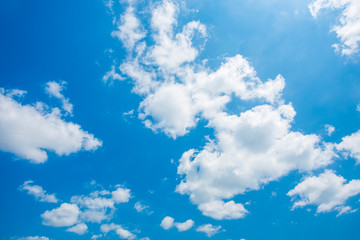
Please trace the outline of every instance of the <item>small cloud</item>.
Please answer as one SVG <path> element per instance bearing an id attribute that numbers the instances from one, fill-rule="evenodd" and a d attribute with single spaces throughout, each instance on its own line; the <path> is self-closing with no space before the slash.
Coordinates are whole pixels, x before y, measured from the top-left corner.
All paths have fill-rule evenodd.
<path id="1" fill-rule="evenodd" d="M 82 235 L 86 233 L 88 229 L 87 225 L 83 223 L 79 223 L 81 224 L 78 224 L 72 227 L 67 229 L 66 231 L 68 232 L 72 232 L 77 234 Z"/>
<path id="2" fill-rule="evenodd" d="M 173 227 L 174 225 L 174 218 L 173 218 L 169 216 L 168 216 L 166 217 L 162 220 L 162 221 L 160 225 L 163 229 L 167 230 Z"/>
<path id="3" fill-rule="evenodd" d="M 214 226 L 211 224 L 207 224 L 199 226 L 196 230 L 197 232 L 201 232 L 205 233 L 208 237 L 210 237 L 218 233 L 222 227 L 220 226 Z"/>
<path id="4" fill-rule="evenodd" d="M 37 185 L 33 185 L 34 182 L 30 180 L 29 181 L 25 181 L 23 185 L 20 186 L 20 190 L 23 191 L 28 191 L 26 192 L 30 195 L 33 195 L 35 198 L 41 202 L 57 203 L 58 201 L 58 200 L 55 195 L 56 194 L 47 194 L 46 192 L 41 186 Z"/>
<path id="5" fill-rule="evenodd" d="M 325 126 L 325 131 L 326 131 L 328 136 L 331 136 L 334 131 L 335 133 L 335 127 L 331 125 L 327 124 Z"/>
<path id="6" fill-rule="evenodd" d="M 150 207 L 145 205 L 144 205 L 139 202 L 136 202 L 134 206 L 134 208 L 135 208 L 137 212 L 142 212 Z"/>

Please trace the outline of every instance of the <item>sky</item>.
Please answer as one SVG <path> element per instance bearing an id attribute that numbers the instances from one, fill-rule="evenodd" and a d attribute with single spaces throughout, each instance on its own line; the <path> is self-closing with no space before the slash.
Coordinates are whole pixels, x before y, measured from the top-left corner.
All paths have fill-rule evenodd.
<path id="1" fill-rule="evenodd" d="M 123 0 L 35 1 L 14 0 L 0 2 L 0 190 L 0 240 L 115 239 L 190 239 L 243 240 L 266 239 L 359 239 L 360 195 L 360 0 L 268 0 L 219 1 L 203 0 Z"/>

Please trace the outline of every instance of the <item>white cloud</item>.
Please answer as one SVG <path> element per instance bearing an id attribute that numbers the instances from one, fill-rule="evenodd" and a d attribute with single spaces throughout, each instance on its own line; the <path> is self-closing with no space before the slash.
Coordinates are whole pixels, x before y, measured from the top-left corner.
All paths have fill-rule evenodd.
<path id="1" fill-rule="evenodd" d="M 167 230 L 173 227 L 174 225 L 174 218 L 173 218 L 169 216 L 168 216 L 166 217 L 162 220 L 162 221 L 160 225 L 163 229 Z"/>
<path id="2" fill-rule="evenodd" d="M 120 75 L 120 74 L 116 72 L 115 67 L 113 64 L 111 67 L 111 70 L 105 73 L 104 77 L 103 75 L 103 80 L 105 83 L 109 81 L 109 80 L 113 81 L 116 80 L 121 81 L 125 79 Z"/>
<path id="3" fill-rule="evenodd" d="M 258 190 L 262 186 L 283 176 L 294 170 L 307 171 L 326 166 L 330 163 L 333 156 L 332 145 L 326 144 L 322 146 L 320 139 L 317 135 L 304 135 L 298 132 L 293 132 L 289 129 L 296 113 L 291 105 L 282 105 L 275 107 L 268 105 L 260 105 L 238 115 L 229 115 L 225 113 L 218 114 L 214 119 L 210 121 L 209 125 L 215 128 L 216 141 L 209 141 L 202 151 L 189 150 L 183 154 L 178 167 L 178 174 L 183 175 L 184 179 L 177 187 L 177 191 L 182 194 L 189 194 L 191 199 L 205 215 L 218 219 L 231 219 L 244 217 L 247 212 L 242 205 L 231 201 L 226 203 L 219 200 L 228 199 L 251 190 Z"/>
<path id="4" fill-rule="evenodd" d="M 25 181 L 24 184 L 20 186 L 20 190 L 25 191 L 27 191 L 28 194 L 32 195 L 37 199 L 42 202 L 57 203 L 58 201 L 58 200 L 55 195 L 56 194 L 47 194 L 46 192 L 41 186 L 37 185 L 33 185 L 34 182 L 30 180 L 31 181 Z"/>
<path id="5" fill-rule="evenodd" d="M 146 32 L 143 30 L 141 28 L 140 22 L 136 16 L 134 12 L 134 8 L 131 6 L 129 6 L 126 11 L 125 14 L 121 16 L 121 21 L 119 25 L 118 26 L 118 30 L 114 31 L 113 31 L 111 35 L 118 38 L 123 44 L 127 49 L 132 50 L 135 45 L 138 41 L 142 39 L 146 36 Z"/>
<path id="6" fill-rule="evenodd" d="M 177 228 L 179 232 L 186 231 L 193 227 L 194 225 L 194 221 L 190 219 L 182 223 L 176 222 L 175 222 L 173 217 L 167 216 L 162 221 L 160 225 L 163 229 L 168 230 L 172 228 L 172 227 L 176 227 Z"/>
<path id="7" fill-rule="evenodd" d="M 86 224 L 82 223 L 78 224 L 72 227 L 67 229 L 66 231 L 68 232 L 72 232 L 77 234 L 82 235 L 86 233 L 88 229 L 88 226 Z"/>
<path id="8" fill-rule="evenodd" d="M 333 171 L 327 170 L 318 176 L 307 177 L 292 190 L 288 192 L 287 196 L 293 197 L 294 203 L 293 208 L 302 207 L 309 205 L 317 205 L 317 213 L 321 213 L 328 212 L 336 210 L 339 211 L 339 215 L 350 211 L 351 207 L 345 206 L 346 201 L 351 197 L 356 195 L 360 193 L 360 180 L 352 180 L 346 184 L 346 180 L 341 176 L 336 175 Z M 296 200 L 296 196 L 300 197 Z"/>
<path id="9" fill-rule="evenodd" d="M 100 197 L 96 197 L 86 196 L 80 195 L 82 196 L 73 196 L 71 199 L 71 203 L 74 203 L 81 207 L 85 207 L 89 209 L 95 209 L 110 208 L 114 208 L 114 204 L 115 202 L 111 199 Z"/>
<path id="10" fill-rule="evenodd" d="M 131 194 L 129 189 L 125 189 L 125 188 L 118 187 L 116 190 L 111 193 L 112 195 L 112 200 L 116 201 L 114 202 L 117 203 L 123 203 L 128 202 L 131 197 Z"/>
<path id="11" fill-rule="evenodd" d="M 335 131 L 335 127 L 331 125 L 327 124 L 325 126 L 325 131 L 326 131 L 328 136 L 331 136 L 334 131 Z"/>
<path id="12" fill-rule="evenodd" d="M 16 155 L 20 158 L 26 159 L 33 163 L 44 163 L 47 159 L 47 151 L 53 151 L 58 155 L 68 155 L 83 150 L 94 150 L 101 146 L 102 142 L 87 132 L 82 130 L 80 125 L 63 120 L 58 108 L 56 108 L 46 111 L 43 103 L 37 103 L 36 106 L 24 105 L 12 98 L 12 94 L 6 96 L 4 89 L 0 93 L 0 150 L 12 153 Z"/>
<path id="13" fill-rule="evenodd" d="M 94 235 L 90 238 L 93 240 L 95 240 L 104 236 L 101 234 L 97 234 L 99 235 Z"/>
<path id="14" fill-rule="evenodd" d="M 243 204 L 239 204 L 234 202 L 234 201 L 225 202 L 220 200 L 217 200 L 213 201 L 199 204 L 198 209 L 206 216 L 208 216 L 218 220 L 225 219 L 236 219 L 245 217 L 245 215 L 249 212 L 244 208 Z"/>
<path id="15" fill-rule="evenodd" d="M 30 237 L 17 238 L 17 240 L 49 240 L 49 239 L 48 237 L 40 236 L 28 236 Z"/>
<path id="16" fill-rule="evenodd" d="M 83 221 L 90 222 L 99 223 L 105 220 L 107 220 L 111 218 L 111 213 L 108 213 L 107 209 L 86 209 L 81 212 L 81 219 L 83 219 Z"/>
<path id="17" fill-rule="evenodd" d="M 340 9 L 341 13 L 339 19 L 339 24 L 332 27 L 332 31 L 336 32 L 337 36 L 340 40 L 340 43 L 333 45 L 337 51 L 341 51 L 342 55 L 351 55 L 359 52 L 360 36 L 360 0 L 316 0 L 309 5 L 310 12 L 314 18 L 316 18 L 320 10 L 329 8 L 333 10 Z"/>
<path id="18" fill-rule="evenodd" d="M 144 210 L 149 208 L 149 206 L 144 205 L 139 202 L 136 202 L 134 206 L 134 208 L 135 208 L 137 212 L 143 212 Z"/>
<path id="19" fill-rule="evenodd" d="M 100 228 L 103 233 L 107 233 L 111 231 L 115 231 L 118 236 L 122 239 L 135 239 L 136 237 L 134 234 L 129 231 L 125 229 L 120 225 L 114 224 L 115 223 L 111 223 L 109 224 L 102 224 Z"/>
<path id="20" fill-rule="evenodd" d="M 199 226 L 196 230 L 197 232 L 201 232 L 205 233 L 208 237 L 210 237 L 216 234 L 220 231 L 221 227 L 222 226 L 214 226 L 211 224 L 207 224 Z"/>
<path id="21" fill-rule="evenodd" d="M 45 211 L 41 216 L 43 219 L 43 224 L 49 226 L 58 227 L 62 227 L 71 226 L 77 223 L 79 219 L 78 219 L 80 212 L 79 208 L 76 204 L 72 204 L 64 203 L 58 208 L 54 209 L 50 211 Z"/>
<path id="22" fill-rule="evenodd" d="M 340 143 L 336 145 L 336 147 L 338 151 L 342 151 L 347 155 L 349 155 L 356 160 L 359 165 L 360 161 L 360 130 L 358 130 L 358 131 L 348 136 L 343 137 L 341 142 Z"/>
<path id="23" fill-rule="evenodd" d="M 194 221 L 190 219 L 182 223 L 175 223 L 175 227 L 177 228 L 179 232 L 187 231 L 193 227 L 194 225 Z"/>
<path id="24" fill-rule="evenodd" d="M 62 92 L 66 87 L 67 83 L 64 81 L 63 81 L 60 83 L 53 81 L 49 81 L 51 82 L 47 82 L 45 89 L 47 93 L 51 96 L 55 97 L 61 100 L 62 104 L 62 107 L 67 113 L 72 114 L 73 110 L 73 105 L 70 103 L 68 98 L 65 98 Z"/>
<path id="25" fill-rule="evenodd" d="M 156 132 L 160 131 L 175 139 L 188 133 L 201 120 L 208 122 L 207 127 L 214 129 L 216 138 L 209 139 L 202 150 L 191 149 L 183 154 L 178 167 L 178 174 L 182 176 L 182 182 L 176 187 L 179 193 L 189 195 L 191 200 L 204 215 L 217 219 L 234 219 L 244 217 L 248 212 L 241 203 L 236 203 L 230 199 L 235 196 L 253 190 L 258 190 L 269 182 L 277 180 L 293 171 L 309 171 L 323 167 L 331 163 L 334 156 L 334 145 L 325 143 L 316 135 L 292 131 L 291 127 L 296 113 L 291 104 L 286 104 L 282 97 L 282 92 L 285 86 L 285 80 L 281 75 L 263 82 L 247 59 L 240 55 L 226 58 L 219 68 L 214 70 L 206 66 L 206 60 L 199 63 L 196 59 L 201 49 L 201 40 L 195 39 L 195 33 L 206 40 L 206 27 L 198 21 L 192 21 L 179 27 L 176 19 L 181 9 L 174 1 L 164 0 L 151 9 L 151 28 L 149 34 L 154 41 L 136 43 L 132 51 L 120 66 L 121 72 L 133 80 L 135 86 L 133 92 L 143 97 L 138 110 L 140 118 L 146 126 Z M 230 114 L 227 106 L 233 99 L 243 102 L 248 101 L 256 106 L 238 114 Z M 165 221 L 167 229 L 175 225 L 171 217 Z"/>

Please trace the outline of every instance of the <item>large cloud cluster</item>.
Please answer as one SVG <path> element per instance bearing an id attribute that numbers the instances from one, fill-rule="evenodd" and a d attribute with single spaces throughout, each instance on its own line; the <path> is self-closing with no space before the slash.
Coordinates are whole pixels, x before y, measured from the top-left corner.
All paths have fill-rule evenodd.
<path id="1" fill-rule="evenodd" d="M 176 189 L 179 193 L 189 195 L 191 200 L 204 215 L 217 219 L 235 219 L 244 217 L 248 213 L 243 204 L 230 200 L 236 195 L 259 189 L 271 181 L 277 180 L 293 171 L 307 172 L 328 166 L 337 155 L 337 151 L 341 150 L 353 157 L 359 154 L 348 138 L 356 138 L 355 134 L 344 139 L 341 144 L 326 143 L 317 135 L 293 131 L 292 126 L 296 112 L 294 108 L 282 98 L 282 92 L 285 86 L 285 79 L 280 75 L 263 82 L 247 59 L 240 55 L 225 58 L 220 67 L 214 70 L 206 66 L 206 60 L 200 61 L 197 58 L 208 36 L 206 26 L 198 21 L 191 21 L 178 27 L 177 16 L 182 9 L 176 1 L 164 0 L 153 5 L 151 9 L 151 18 L 147 33 L 136 14 L 133 1 L 129 1 L 129 7 L 118 23 L 117 30 L 112 34 L 121 40 L 128 52 L 128 56 L 117 69 L 123 77 L 127 77 L 134 82 L 133 92 L 142 96 L 143 100 L 139 106 L 139 117 L 147 127 L 156 132 L 160 131 L 175 139 L 186 134 L 201 120 L 208 121 L 207 127 L 214 129 L 214 139 L 209 139 L 202 149 L 190 149 L 183 154 L 179 162 L 178 173 L 182 179 Z M 237 114 L 228 110 L 228 103 L 235 101 L 246 106 L 255 105 Z M 324 5 L 315 5 L 311 7 L 313 15 Z"/>

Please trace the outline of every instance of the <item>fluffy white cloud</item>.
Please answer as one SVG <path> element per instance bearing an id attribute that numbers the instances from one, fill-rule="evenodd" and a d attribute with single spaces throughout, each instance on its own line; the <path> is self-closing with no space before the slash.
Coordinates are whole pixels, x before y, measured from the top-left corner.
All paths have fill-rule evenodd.
<path id="1" fill-rule="evenodd" d="M 191 199 L 205 215 L 218 219 L 231 219 L 243 217 L 247 212 L 242 205 L 232 201 L 225 203 L 220 199 L 228 199 L 251 190 L 257 190 L 268 182 L 276 180 L 294 170 L 307 171 L 319 168 L 329 164 L 334 154 L 332 145 L 326 144 L 322 145 L 319 137 L 315 135 L 307 135 L 297 132 L 292 132 L 290 128 L 295 112 L 291 105 L 281 105 L 277 107 L 266 105 L 261 105 L 242 113 L 238 116 L 224 113 L 219 114 L 208 124 L 216 130 L 216 142 L 210 140 L 202 151 L 189 150 L 183 154 L 177 172 L 185 177 L 177 187 L 177 191 L 182 194 L 189 194 Z"/>
<path id="2" fill-rule="evenodd" d="M 70 103 L 68 98 L 65 98 L 62 92 L 66 87 L 67 83 L 64 81 L 63 81 L 60 83 L 53 81 L 49 81 L 51 82 L 47 82 L 45 89 L 47 93 L 51 96 L 55 97 L 61 100 L 62 104 L 62 107 L 67 113 L 72 114 L 73 110 L 73 105 Z"/>
<path id="3" fill-rule="evenodd" d="M 146 35 L 146 34 L 141 28 L 140 22 L 136 16 L 134 12 L 135 11 L 133 7 L 129 6 L 126 11 L 121 17 L 121 20 L 119 25 L 118 26 L 118 30 L 112 32 L 111 36 L 116 37 L 120 40 L 121 40 L 125 47 L 131 50 L 139 40 L 143 39 Z"/>
<path id="4" fill-rule="evenodd" d="M 186 231 L 193 227 L 194 225 L 194 221 L 190 219 L 182 223 L 176 222 L 175 222 L 173 217 L 167 216 L 162 221 L 160 225 L 163 229 L 168 230 L 173 227 L 175 227 L 177 228 L 179 232 Z"/>
<path id="5" fill-rule="evenodd" d="M 236 203 L 233 201 L 226 202 L 219 200 L 214 200 L 214 201 L 202 203 L 198 206 L 199 210 L 206 216 L 212 217 L 212 218 L 220 220 L 223 219 L 236 219 L 245 217 L 245 215 L 249 212 L 244 208 L 243 204 Z"/>
<path id="6" fill-rule="evenodd" d="M 339 151 L 343 151 L 346 155 L 351 155 L 349 156 L 355 159 L 356 159 L 357 163 L 360 163 L 360 130 L 348 136 L 342 138 L 342 140 L 338 145 L 337 143 L 336 147 Z"/>
<path id="7" fill-rule="evenodd" d="M 115 231 L 119 238 L 124 239 L 135 239 L 136 237 L 136 235 L 135 235 L 129 231 L 125 229 L 120 225 L 114 224 L 115 223 L 112 223 L 108 224 L 102 224 L 100 228 L 103 233 L 107 233 L 111 231 Z"/>
<path id="8" fill-rule="evenodd" d="M 182 223 L 175 223 L 175 227 L 177 228 L 179 232 L 187 231 L 193 227 L 194 225 L 194 221 L 190 219 Z"/>
<path id="9" fill-rule="evenodd" d="M 46 151 L 53 151 L 59 155 L 66 155 L 83 150 L 94 150 L 101 146 L 102 142 L 87 132 L 82 130 L 80 126 L 71 122 L 67 122 L 62 119 L 59 109 L 53 108 L 47 111 L 44 104 L 38 102 L 36 106 L 24 105 L 14 99 L 14 92 L 10 91 L 6 94 L 5 90 L 0 89 L 0 150 L 12 153 L 16 155 L 20 158 L 26 159 L 34 163 L 44 163 L 47 159 L 47 155 Z"/>
<path id="10" fill-rule="evenodd" d="M 320 10 L 328 8 L 333 9 L 340 9 L 341 13 L 339 19 L 339 25 L 333 26 L 332 31 L 336 32 L 337 35 L 340 40 L 340 44 L 335 44 L 333 45 L 337 51 L 341 51 L 342 55 L 351 55 L 359 52 L 360 34 L 360 0 L 316 0 L 309 5 L 310 12 L 314 18 L 316 18 Z"/>
<path id="11" fill-rule="evenodd" d="M 263 82 L 247 59 L 240 55 L 226 58 L 219 68 L 214 70 L 205 66 L 207 61 L 199 62 L 196 59 L 202 47 L 200 41 L 194 39 L 195 34 L 206 40 L 206 27 L 198 21 L 191 21 L 181 27 L 177 25 L 177 16 L 181 9 L 174 1 L 164 0 L 154 5 L 151 11 L 151 30 L 148 34 L 154 41 L 135 43 L 133 51 L 128 53 L 128 57 L 120 66 L 120 71 L 134 81 L 133 91 L 144 98 L 139 107 L 139 117 L 147 127 L 156 132 L 160 131 L 175 139 L 186 134 L 201 120 L 208 121 L 207 127 L 215 129 L 215 138 L 209 140 L 202 150 L 191 149 L 183 154 L 178 167 L 178 174 L 182 176 L 182 182 L 176 187 L 179 193 L 189 195 L 191 200 L 204 215 L 217 219 L 234 219 L 244 217 L 248 212 L 241 203 L 236 203 L 230 199 L 235 196 L 253 190 L 257 190 L 266 184 L 287 175 L 292 171 L 309 171 L 327 166 L 335 155 L 333 145 L 325 143 L 316 135 L 292 131 L 291 127 L 296 113 L 291 104 L 286 104 L 282 97 L 282 92 L 285 86 L 285 80 L 281 75 Z M 244 102 L 249 101 L 257 106 L 238 114 L 230 114 L 227 106 L 233 99 Z M 168 229 L 174 226 L 174 220 L 169 217 L 163 224 Z"/>
<path id="12" fill-rule="evenodd" d="M 173 227 L 174 225 L 174 218 L 173 218 L 169 216 L 168 216 L 166 217 L 162 220 L 162 221 L 160 225 L 163 229 L 167 230 Z"/>
<path id="13" fill-rule="evenodd" d="M 116 201 L 114 202 L 117 203 L 123 203 L 128 202 L 131 197 L 130 191 L 131 190 L 119 187 L 116 190 L 111 193 L 112 195 L 112 200 Z"/>
<path id="14" fill-rule="evenodd" d="M 48 237 L 40 236 L 28 236 L 30 237 L 17 238 L 17 240 L 49 240 L 49 239 Z"/>
<path id="15" fill-rule="evenodd" d="M 30 180 L 31 181 L 25 181 L 23 185 L 20 186 L 20 190 L 25 191 L 27 191 L 28 194 L 35 196 L 35 198 L 42 202 L 57 203 L 58 201 L 58 200 L 55 195 L 56 194 L 47 194 L 46 192 L 41 186 L 37 185 L 33 185 L 34 182 Z"/>
<path id="16" fill-rule="evenodd" d="M 45 211 L 41 216 L 43 219 L 43 224 L 48 226 L 59 227 L 64 227 L 71 226 L 77 223 L 79 219 L 78 219 L 80 212 L 79 208 L 76 204 L 72 204 L 64 203 L 58 208 L 56 208 L 50 211 Z"/>
<path id="17" fill-rule="evenodd" d="M 210 237 L 218 233 L 222 227 L 220 226 L 214 226 L 211 224 L 207 224 L 199 226 L 196 230 L 197 232 L 201 232 L 205 233 L 208 237 Z"/>
<path id="18" fill-rule="evenodd" d="M 327 170 L 318 176 L 307 177 L 292 190 L 288 192 L 287 196 L 293 197 L 294 203 L 293 208 L 302 207 L 309 205 L 317 205 L 317 213 L 329 212 L 335 210 L 339 211 L 340 215 L 351 211 L 351 207 L 345 206 L 347 199 L 360 193 L 360 180 L 352 180 L 346 184 L 346 180 L 341 176 L 336 175 L 332 170 Z M 299 200 L 296 200 L 295 196 L 299 196 Z"/>
<path id="19" fill-rule="evenodd" d="M 67 229 L 66 231 L 68 232 L 72 232 L 77 234 L 82 235 L 86 233 L 88 229 L 88 226 L 86 224 L 82 223 L 78 224 L 72 227 Z"/>

